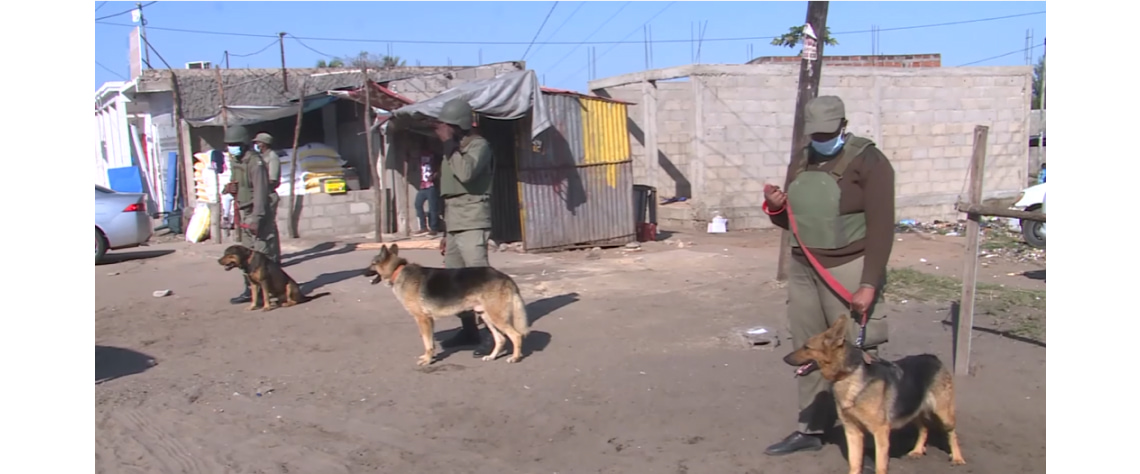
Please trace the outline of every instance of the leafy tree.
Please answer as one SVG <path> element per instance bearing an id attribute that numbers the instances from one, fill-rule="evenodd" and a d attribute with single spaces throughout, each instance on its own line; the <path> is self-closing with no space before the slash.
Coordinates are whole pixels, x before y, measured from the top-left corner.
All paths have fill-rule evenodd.
<path id="1" fill-rule="evenodd" d="M 1044 80 L 1046 72 L 1046 60 L 1044 55 L 1042 55 L 1034 67 L 1034 77 L 1032 85 L 1032 92 L 1033 96 L 1032 101 L 1032 109 L 1037 110 L 1042 108 L 1042 93 L 1045 85 Z"/>
<path id="2" fill-rule="evenodd" d="M 361 52 L 357 55 L 352 57 L 337 57 L 327 61 L 323 60 L 319 60 L 316 67 L 321 68 L 359 68 L 366 67 L 372 69 L 384 69 L 396 67 L 405 67 L 407 62 L 397 56 L 377 55 L 367 52 Z"/>
<path id="3" fill-rule="evenodd" d="M 804 35 L 804 25 L 789 27 L 789 32 L 779 37 L 773 39 L 770 44 L 776 46 L 785 46 L 789 48 L 793 48 L 797 45 L 801 43 Z M 823 43 L 829 46 L 835 46 L 840 43 L 830 36 L 830 28 L 826 26 L 822 38 Z"/>
<path id="4" fill-rule="evenodd" d="M 340 68 L 344 67 L 344 63 L 340 58 L 334 58 L 328 61 L 322 59 L 317 61 L 316 68 Z"/>

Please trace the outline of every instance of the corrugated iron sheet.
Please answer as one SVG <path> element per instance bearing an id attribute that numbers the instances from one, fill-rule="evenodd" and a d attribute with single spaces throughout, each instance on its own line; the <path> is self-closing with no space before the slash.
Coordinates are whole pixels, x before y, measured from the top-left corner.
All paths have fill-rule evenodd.
<path id="1" fill-rule="evenodd" d="M 523 234 L 525 248 L 529 251 L 545 251 L 586 246 L 623 244 L 635 240 L 632 198 L 632 170 L 625 104 L 580 96 L 547 93 L 543 96 L 555 127 L 544 132 L 532 146 L 531 153 L 519 153 L 519 192 L 523 206 Z"/>

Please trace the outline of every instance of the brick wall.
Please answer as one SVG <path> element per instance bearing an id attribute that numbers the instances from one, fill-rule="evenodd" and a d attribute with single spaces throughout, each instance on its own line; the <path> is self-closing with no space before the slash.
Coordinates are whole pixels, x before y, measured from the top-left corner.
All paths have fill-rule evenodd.
<path id="1" fill-rule="evenodd" d="M 916 68 L 934 68 L 941 67 L 941 54 L 912 54 L 910 55 L 865 55 L 843 56 L 824 56 L 823 61 L 825 67 L 843 66 L 848 67 Z M 801 60 L 800 56 L 769 56 L 754 59 L 746 63 L 751 65 L 760 64 L 786 65 L 790 64 L 799 65 Z"/>
<path id="2" fill-rule="evenodd" d="M 986 197 L 1011 196 L 1023 188 L 1027 176 L 1029 104 L 1031 93 L 1030 67 L 981 67 L 977 68 L 884 69 L 856 68 L 836 69 L 822 77 L 820 95 L 839 95 L 846 103 L 850 132 L 872 139 L 891 160 L 896 172 L 896 194 L 899 219 L 958 219 L 954 204 L 965 187 L 975 125 L 990 125 L 985 183 Z M 644 148 L 633 136 L 635 183 L 656 186 L 662 197 L 677 195 L 682 186 L 691 187 L 693 214 L 698 222 L 717 212 L 732 220 L 732 228 L 763 228 L 771 225 L 761 209 L 763 183 L 783 184 L 790 153 L 798 68 L 787 66 L 720 66 L 715 73 L 691 77 L 688 82 L 657 83 L 657 132 L 661 155 L 677 159 L 675 170 L 668 170 L 663 159 L 658 167 L 647 166 Z M 643 92 L 641 83 L 603 89 L 603 94 L 640 103 L 630 109 L 630 121 L 644 130 Z"/>

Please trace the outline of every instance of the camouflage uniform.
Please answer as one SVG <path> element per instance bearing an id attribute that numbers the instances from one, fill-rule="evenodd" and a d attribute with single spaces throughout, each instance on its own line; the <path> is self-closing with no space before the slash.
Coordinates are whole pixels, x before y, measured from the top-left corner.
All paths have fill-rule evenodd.
<path id="1" fill-rule="evenodd" d="M 266 209 L 265 220 L 273 225 L 273 239 L 270 245 L 279 263 L 280 259 L 279 233 L 276 225 L 280 199 L 277 190 L 280 184 L 281 173 L 280 168 L 280 157 L 271 149 L 273 137 L 269 134 L 263 132 L 257 134 L 254 139 L 254 144 L 261 144 L 259 153 L 268 173 L 269 188 L 270 192 Z"/>
<path id="2" fill-rule="evenodd" d="M 225 140 L 228 147 L 240 147 L 239 154 L 231 169 L 231 182 L 236 184 L 237 189 L 235 198 L 242 226 L 239 230 L 242 234 L 242 244 L 267 256 L 274 261 L 278 261 L 279 251 L 276 223 L 268 209 L 271 191 L 267 168 L 260 154 L 249 147 L 248 133 L 244 127 L 236 126 L 227 129 Z M 242 294 L 230 300 L 235 304 L 247 303 L 255 296 L 250 294 L 247 280 Z"/>
<path id="3" fill-rule="evenodd" d="M 486 139 L 478 135 L 465 133 L 456 144 L 454 140 L 446 145 L 440 175 L 440 193 L 444 202 L 446 231 L 445 264 L 446 268 L 456 268 L 488 266 L 487 245 L 492 225 L 491 218 L 491 195 L 493 176 L 493 156 L 491 148 Z M 468 103 L 460 99 L 454 99 L 443 105 L 438 121 L 455 126 L 464 132 L 470 132 L 474 117 L 472 109 Z M 479 338 L 474 314 L 469 311 L 459 314 L 463 327 L 455 337 L 443 343 L 445 347 L 478 344 Z"/>

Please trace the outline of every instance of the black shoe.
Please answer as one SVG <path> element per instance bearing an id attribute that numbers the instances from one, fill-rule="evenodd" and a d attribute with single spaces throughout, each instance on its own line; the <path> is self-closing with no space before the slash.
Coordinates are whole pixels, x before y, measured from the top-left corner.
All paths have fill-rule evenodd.
<path id="1" fill-rule="evenodd" d="M 240 304 L 249 303 L 253 300 L 249 289 L 248 288 L 242 293 L 235 297 L 231 298 L 230 302 L 235 305 Z"/>
<path id="2" fill-rule="evenodd" d="M 817 451 L 823 449 L 823 444 L 820 436 L 807 434 L 796 431 L 782 440 L 770 446 L 766 449 L 765 454 L 772 456 L 780 456 L 802 451 Z"/>
<path id="3" fill-rule="evenodd" d="M 448 339 L 441 342 L 441 346 L 445 349 L 480 345 L 482 341 L 477 331 L 471 331 L 464 329 L 460 329 L 455 335 Z"/>

